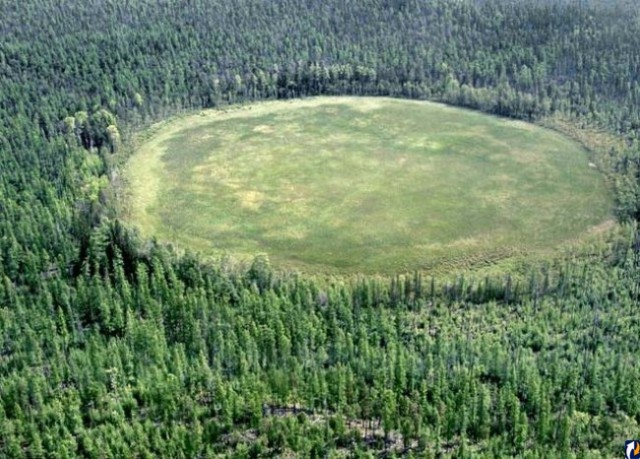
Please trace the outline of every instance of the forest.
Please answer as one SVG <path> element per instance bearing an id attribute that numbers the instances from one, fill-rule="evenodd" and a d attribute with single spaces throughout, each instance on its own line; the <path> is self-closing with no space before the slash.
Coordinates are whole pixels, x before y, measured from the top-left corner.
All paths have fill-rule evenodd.
<path id="1" fill-rule="evenodd" d="M 628 0 L 363 0 L 358 2 L 297 0 L 182 0 L 178 2 L 146 0 L 0 0 L 0 456 L 10 458 L 133 457 L 278 457 L 577 458 L 622 457 L 626 440 L 640 437 L 640 328 L 637 315 L 640 295 L 640 9 Z M 466 271 L 440 277 L 421 272 L 382 276 L 320 277 L 276 270 L 264 255 L 245 266 L 205 257 L 145 238 L 119 218 L 121 167 L 132 152 L 137 133 L 153 123 L 183 113 L 261 100 L 299 98 L 314 95 L 388 96 L 436 101 L 548 126 L 582 142 L 613 191 L 617 226 L 561 257 L 486 276 Z"/>

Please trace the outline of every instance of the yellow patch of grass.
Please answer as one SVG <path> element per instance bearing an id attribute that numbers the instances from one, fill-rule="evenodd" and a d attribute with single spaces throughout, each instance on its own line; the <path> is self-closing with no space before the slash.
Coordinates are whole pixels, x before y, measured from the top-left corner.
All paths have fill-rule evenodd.
<path id="1" fill-rule="evenodd" d="M 534 124 L 518 120 L 504 120 L 503 123 L 506 126 L 514 128 L 531 132 L 535 131 L 536 127 Z"/>
<path id="2" fill-rule="evenodd" d="M 260 209 L 266 198 L 265 194 L 261 192 L 253 190 L 239 190 L 235 192 L 235 195 L 238 199 L 241 207 L 249 210 L 256 211 Z"/>
<path id="3" fill-rule="evenodd" d="M 259 125 L 254 128 L 253 127 L 253 132 L 255 132 L 265 134 L 270 134 L 274 132 L 275 130 L 276 129 L 272 126 L 268 125 Z"/>

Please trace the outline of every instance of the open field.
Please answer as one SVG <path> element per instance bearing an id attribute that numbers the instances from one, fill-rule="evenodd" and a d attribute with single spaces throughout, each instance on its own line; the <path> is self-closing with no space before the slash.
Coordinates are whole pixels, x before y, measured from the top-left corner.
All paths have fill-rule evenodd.
<path id="1" fill-rule="evenodd" d="M 222 111 L 208 111 L 167 122 L 145 141 L 128 163 L 126 173 L 129 184 L 129 218 L 144 234 L 214 255 L 226 253 L 242 258 L 266 252 L 275 266 L 315 272 L 378 273 L 449 268 L 492 262 L 518 254 L 541 254 L 581 237 L 611 217 L 610 195 L 600 174 L 588 165 L 588 153 L 578 144 L 554 132 L 532 125 L 432 103 L 373 98 L 328 97 L 282 102 L 269 102 Z"/>

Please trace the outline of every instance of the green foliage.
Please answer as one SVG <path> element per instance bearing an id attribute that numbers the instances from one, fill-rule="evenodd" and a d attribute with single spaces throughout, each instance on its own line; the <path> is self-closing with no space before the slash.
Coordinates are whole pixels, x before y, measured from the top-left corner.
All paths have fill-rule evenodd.
<path id="1" fill-rule="evenodd" d="M 169 2 L 40 1 L 1 2 L 0 91 L 0 457 L 336 457 L 415 456 L 436 457 L 596 457 L 620 455 L 623 440 L 640 429 L 637 305 L 640 301 L 640 237 L 633 219 L 638 217 L 640 57 L 639 9 L 626 2 L 396 1 L 189 1 L 177 7 Z M 605 129 L 619 143 L 592 147 L 592 159 L 616 189 L 619 216 L 630 223 L 553 265 L 483 278 L 432 279 L 420 273 L 410 276 L 322 279 L 274 273 L 264 257 L 245 270 L 228 261 L 211 263 L 140 238 L 114 219 L 114 205 L 104 184 L 117 188 L 117 165 L 130 149 L 131 133 L 152 122 L 186 111 L 260 99 L 283 99 L 320 94 L 388 96 L 439 100 L 515 118 L 561 120 L 574 128 Z"/>

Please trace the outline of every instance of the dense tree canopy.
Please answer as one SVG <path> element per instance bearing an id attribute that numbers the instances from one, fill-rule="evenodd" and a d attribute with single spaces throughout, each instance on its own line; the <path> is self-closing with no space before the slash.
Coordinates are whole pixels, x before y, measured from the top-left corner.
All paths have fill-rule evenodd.
<path id="1" fill-rule="evenodd" d="M 636 308 L 640 301 L 640 237 L 635 222 L 640 216 L 640 9 L 629 1 L 386 0 L 346 1 L 277 0 L 100 1 L 0 0 L 0 455 L 8 457 L 265 457 L 290 454 L 302 457 L 396 455 L 435 457 L 596 457 L 621 455 L 624 440 L 640 435 L 639 332 Z M 245 269 L 226 261 L 213 262 L 141 239 L 118 221 L 118 167 L 129 151 L 133 133 L 152 122 L 183 111 L 262 99 L 302 97 L 319 94 L 385 95 L 436 100 L 545 124 L 583 141 L 615 191 L 619 228 L 570 254 L 544 264 L 484 278 L 471 273 L 433 280 L 428 273 L 400 274 L 391 278 L 319 279 L 273 271 L 265 257 Z"/>

